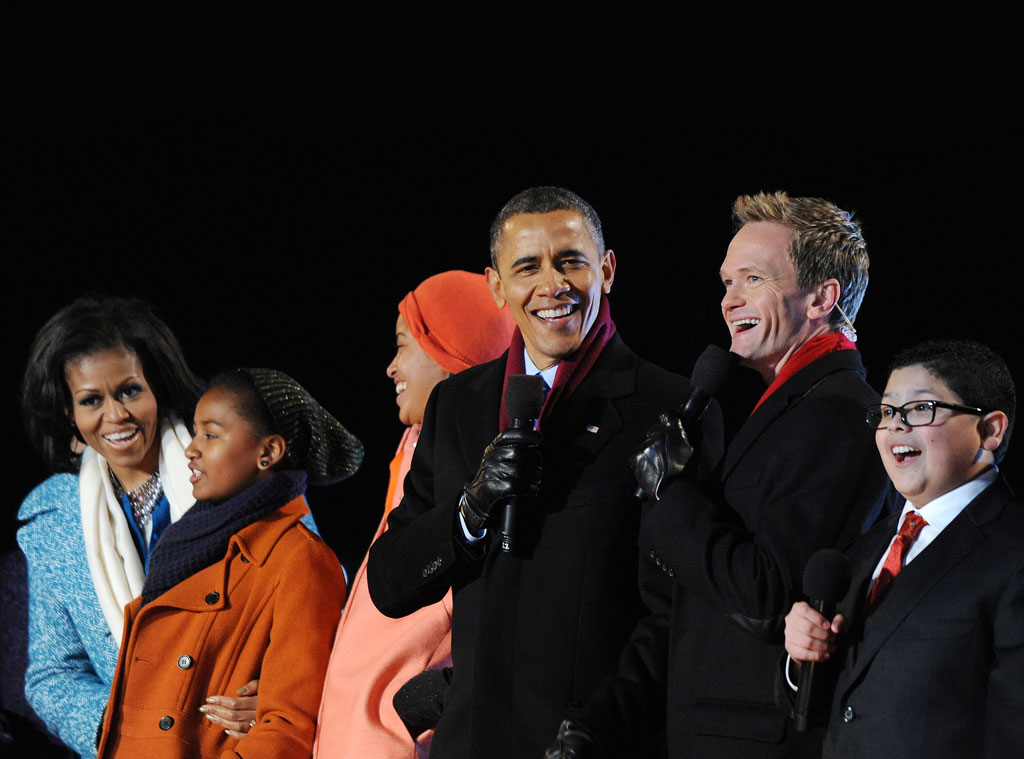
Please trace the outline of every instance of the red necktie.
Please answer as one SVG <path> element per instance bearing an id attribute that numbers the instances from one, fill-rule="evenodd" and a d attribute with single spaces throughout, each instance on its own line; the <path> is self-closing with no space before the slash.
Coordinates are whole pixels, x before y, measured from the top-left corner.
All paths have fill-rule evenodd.
<path id="1" fill-rule="evenodd" d="M 917 538 L 921 530 L 927 523 L 921 515 L 913 512 L 908 512 L 898 534 L 892 544 L 881 571 L 872 588 L 865 608 L 866 612 L 870 611 L 895 577 L 902 569 L 904 557 L 907 551 Z"/>

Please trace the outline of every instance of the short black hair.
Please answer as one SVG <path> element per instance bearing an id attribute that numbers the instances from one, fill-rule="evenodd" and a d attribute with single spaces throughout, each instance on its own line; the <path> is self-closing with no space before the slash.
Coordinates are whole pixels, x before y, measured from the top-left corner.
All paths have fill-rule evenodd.
<path id="1" fill-rule="evenodd" d="M 605 249 L 601 220 L 592 206 L 571 190 L 554 186 L 541 186 L 527 189 L 517 194 L 505 204 L 492 223 L 490 231 L 490 254 L 492 267 L 497 268 L 497 252 L 500 245 L 503 225 L 511 217 L 522 214 L 541 214 L 564 210 L 577 212 L 583 217 L 597 246 L 599 256 L 603 256 Z"/>
<path id="2" fill-rule="evenodd" d="M 1008 417 L 1008 424 L 1001 443 L 994 453 L 995 462 L 1001 462 L 1006 453 L 1015 420 L 1015 385 L 1006 363 L 995 351 L 975 341 L 956 339 L 928 340 L 898 353 L 890 365 L 889 374 L 899 369 L 920 365 L 931 374 L 944 382 L 959 398 L 961 403 L 981 408 L 984 412 L 1001 411 Z"/>
<path id="3" fill-rule="evenodd" d="M 22 415 L 28 437 L 52 472 L 76 472 L 82 456 L 71 451 L 70 444 L 76 430 L 68 415 L 72 402 L 65 372 L 68 363 L 105 350 L 124 348 L 138 356 L 146 381 L 153 390 L 161 417 L 174 416 L 189 424 L 203 385 L 188 367 L 178 340 L 149 304 L 137 298 L 123 298 L 92 294 L 82 297 L 57 312 L 38 332 L 31 348 L 21 387 Z"/>

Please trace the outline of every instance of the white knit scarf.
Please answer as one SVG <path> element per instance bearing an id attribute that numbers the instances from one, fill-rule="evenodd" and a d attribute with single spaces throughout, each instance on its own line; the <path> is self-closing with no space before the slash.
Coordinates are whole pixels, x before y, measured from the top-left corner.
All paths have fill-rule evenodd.
<path id="1" fill-rule="evenodd" d="M 120 641 L 123 629 L 125 606 L 141 593 L 145 578 L 145 573 L 121 504 L 114 492 L 106 460 L 88 446 L 83 453 L 79 475 L 80 502 L 86 557 L 99 603 L 115 641 Z M 159 468 L 163 488 L 169 502 L 171 523 L 176 522 L 194 503 L 189 480 L 190 472 L 184 450 L 192 440 L 187 428 L 180 420 L 163 418 L 160 425 L 160 447 Z"/>

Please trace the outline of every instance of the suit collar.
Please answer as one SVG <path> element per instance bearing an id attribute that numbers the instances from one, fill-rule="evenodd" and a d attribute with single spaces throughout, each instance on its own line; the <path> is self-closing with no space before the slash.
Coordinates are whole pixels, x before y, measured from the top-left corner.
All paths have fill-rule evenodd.
<path id="1" fill-rule="evenodd" d="M 894 633 L 919 602 L 965 557 L 980 547 L 986 540 L 982 527 L 1000 516 L 1015 497 L 1003 478 L 999 478 L 965 508 L 935 539 L 924 551 L 901 571 L 876 609 L 862 624 L 863 630 L 849 674 L 850 681 L 855 680 L 890 636 Z M 864 538 L 866 549 L 853 566 L 854 577 L 851 592 L 843 605 L 857 614 L 861 613 L 870 576 L 895 532 L 900 515 L 894 514 L 872 529 Z"/>
<path id="2" fill-rule="evenodd" d="M 723 481 L 767 428 L 779 417 L 797 404 L 821 381 L 832 374 L 843 371 L 855 371 L 864 376 L 864 371 L 859 352 L 852 350 L 841 350 L 824 355 L 799 371 L 763 402 L 738 431 L 726 453 L 721 476 Z"/>
<path id="3" fill-rule="evenodd" d="M 569 435 L 595 454 L 622 425 L 622 420 L 614 405 L 615 400 L 635 393 L 637 358 L 616 333 L 612 338 L 582 383 L 569 398 L 560 403 L 541 431 L 548 437 L 555 438 Z M 498 424 L 502 387 L 508 354 L 508 350 L 502 357 L 481 367 L 472 377 L 465 389 L 465 397 L 474 399 L 459 406 L 455 422 L 463 452 L 467 460 L 478 460 L 485 446 L 499 433 Z"/>

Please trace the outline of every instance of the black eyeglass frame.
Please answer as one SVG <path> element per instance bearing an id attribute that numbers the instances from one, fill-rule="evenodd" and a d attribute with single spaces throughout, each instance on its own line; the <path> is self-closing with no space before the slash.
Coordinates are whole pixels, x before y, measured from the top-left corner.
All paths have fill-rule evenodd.
<path id="1" fill-rule="evenodd" d="M 869 428 L 877 430 L 885 426 L 889 422 L 881 413 L 882 408 L 888 408 L 898 412 L 903 423 L 909 427 L 927 426 L 934 423 L 936 408 L 943 408 L 979 416 L 989 413 L 980 408 L 961 405 L 935 400 L 921 399 L 908 402 L 900 406 L 882 403 L 865 406 L 865 421 Z M 907 407 L 917 404 L 927 404 L 931 409 L 931 417 L 929 422 L 921 424 L 911 424 L 907 418 Z M 873 410 L 878 410 L 878 424 L 873 423 L 870 415 Z"/>

